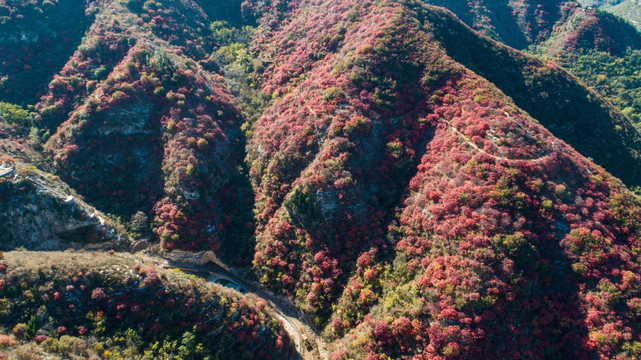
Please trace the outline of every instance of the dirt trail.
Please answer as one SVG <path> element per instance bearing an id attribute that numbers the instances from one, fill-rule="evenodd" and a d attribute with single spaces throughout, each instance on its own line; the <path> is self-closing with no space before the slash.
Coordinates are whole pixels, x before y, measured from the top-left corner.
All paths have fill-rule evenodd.
<path id="1" fill-rule="evenodd" d="M 284 328 L 294 343 L 298 354 L 298 358 L 304 360 L 324 360 L 329 359 L 329 345 L 325 343 L 306 317 L 289 299 L 274 294 L 264 289 L 258 284 L 247 279 L 237 271 L 229 268 L 219 260 L 210 251 L 203 254 L 185 253 L 174 251 L 166 256 L 160 265 L 169 268 L 176 268 L 186 271 L 205 274 L 208 281 L 213 282 L 223 279 L 237 285 L 230 287 L 242 290 L 266 301 L 276 314 L 278 318 L 282 320 Z"/>
<path id="2" fill-rule="evenodd" d="M 500 156 L 489 153 L 475 144 L 472 140 L 462 133 L 448 122 L 448 129 L 460 138 L 475 150 L 495 159 L 495 160 L 512 162 L 519 161 L 528 161 L 536 163 L 542 162 L 548 159 L 550 155 L 550 153 L 541 156 L 537 158 L 525 159 L 515 159 L 503 156 Z"/>

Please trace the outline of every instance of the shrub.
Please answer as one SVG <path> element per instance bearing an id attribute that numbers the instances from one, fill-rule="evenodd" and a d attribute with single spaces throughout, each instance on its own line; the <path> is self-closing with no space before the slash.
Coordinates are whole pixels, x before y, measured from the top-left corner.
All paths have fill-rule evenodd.
<path id="1" fill-rule="evenodd" d="M 80 338 L 74 337 L 67 335 L 62 335 L 58 341 L 59 345 L 59 352 L 66 356 L 73 355 L 83 355 L 87 348 L 86 342 Z"/>
<path id="2" fill-rule="evenodd" d="M 127 96 L 128 95 L 124 92 L 119 90 L 113 93 L 111 97 L 113 101 L 115 101 L 117 102 L 122 100 L 126 98 Z"/>
<path id="3" fill-rule="evenodd" d="M 38 347 L 33 344 L 24 344 L 15 349 L 14 353 L 17 359 L 18 360 L 42 360 L 43 358 L 41 355 L 42 351 Z"/>
<path id="4" fill-rule="evenodd" d="M 13 334 L 20 339 L 24 338 L 26 333 L 27 327 L 28 326 L 24 323 L 17 323 L 13 328 Z"/>
<path id="5" fill-rule="evenodd" d="M 336 87 L 333 87 L 326 89 L 323 96 L 323 100 L 328 102 L 338 98 L 344 97 L 344 93 L 343 92 L 340 88 Z"/>
<path id="6" fill-rule="evenodd" d="M 182 359 L 217 358 L 229 358 L 233 354 L 249 352 L 260 342 L 274 353 L 274 358 L 289 358 L 291 348 L 287 345 L 277 350 L 274 344 L 283 329 L 267 313 L 258 311 L 251 299 L 236 298 L 222 289 L 195 278 L 189 278 L 182 274 L 140 265 L 147 263 L 129 255 L 117 254 L 46 253 L 35 258 L 28 253 L 13 252 L 6 255 L 11 265 L 7 273 L 0 276 L 12 284 L 23 284 L 29 288 L 41 287 L 43 295 L 66 291 L 69 286 L 74 286 L 60 300 L 51 302 L 49 297 L 32 296 L 26 293 L 11 294 L 10 318 L 24 318 L 33 308 L 37 308 L 40 317 L 49 320 L 37 322 L 37 332 L 48 331 L 52 337 L 38 340 L 46 351 L 59 354 L 65 358 L 86 358 L 95 353 L 109 359 L 108 352 L 119 358 L 129 358 L 145 353 L 151 358 L 169 358 L 168 354 L 187 354 L 191 351 L 192 355 Z M 219 334 L 221 330 L 231 333 L 256 334 L 235 340 Z M 98 339 L 101 343 L 94 343 L 91 339 Z"/>
<path id="7" fill-rule="evenodd" d="M 32 125 L 33 115 L 32 113 L 28 111 L 17 105 L 12 104 L 4 102 L 0 102 L 0 116 L 6 120 L 10 123 L 16 124 L 20 126 L 26 127 L 30 127 Z"/>
<path id="8" fill-rule="evenodd" d="M 8 335 L 3 334 L 1 335 L 0 336 L 0 349 L 14 346 L 16 343 L 16 342 L 13 338 Z"/>

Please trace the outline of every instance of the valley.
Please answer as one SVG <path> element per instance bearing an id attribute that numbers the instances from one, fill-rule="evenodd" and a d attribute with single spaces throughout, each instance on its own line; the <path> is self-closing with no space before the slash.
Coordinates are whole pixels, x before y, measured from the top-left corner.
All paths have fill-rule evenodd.
<path id="1" fill-rule="evenodd" d="M 337 360 L 360 359 L 635 359 L 641 350 L 641 106 L 639 101 L 641 33 L 609 10 L 624 5 L 565 1 L 253 0 L 218 2 L 199 0 L 0 0 L 0 203 L 0 355 L 0 359 L 305 359 Z"/>
<path id="2" fill-rule="evenodd" d="M 269 306 L 273 308 L 279 318 L 283 323 L 285 329 L 294 342 L 300 360 L 329 359 L 329 353 L 330 345 L 324 342 L 319 332 L 313 328 L 306 316 L 288 299 L 277 296 L 263 288 L 258 284 L 247 279 L 237 270 L 233 270 L 226 266 L 212 252 L 196 254 L 175 252 L 167 255 L 166 262 L 151 259 L 160 265 L 169 269 L 176 268 L 206 278 L 208 282 L 218 283 L 246 294 L 250 294 L 266 301 Z"/>

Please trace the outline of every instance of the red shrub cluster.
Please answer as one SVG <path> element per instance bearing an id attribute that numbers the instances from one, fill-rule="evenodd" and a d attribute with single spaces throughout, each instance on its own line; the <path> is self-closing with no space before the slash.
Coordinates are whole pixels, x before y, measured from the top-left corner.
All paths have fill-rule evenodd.
<path id="1" fill-rule="evenodd" d="M 620 182 L 589 162 L 534 121 L 490 83 L 450 60 L 429 33 L 429 28 L 414 21 L 425 8 L 410 9 L 395 5 L 372 7 L 367 2 L 310 1 L 292 4 L 291 16 L 258 38 L 256 47 L 274 59 L 262 85 L 275 100 L 255 125 L 249 147 L 252 181 L 257 192 L 258 234 L 254 263 L 262 283 L 296 297 L 331 337 L 343 338 L 345 346 L 335 353 L 335 358 L 410 358 L 421 353 L 431 359 L 493 356 L 499 358 L 541 358 L 554 353 L 568 358 L 630 356 L 641 346 L 641 327 L 635 314 L 639 296 L 638 239 L 639 204 Z M 543 27 L 550 12 L 541 7 L 532 12 Z M 385 266 L 390 241 L 396 243 L 395 263 Z M 388 275 L 379 283 L 386 266 Z"/>
<path id="2" fill-rule="evenodd" d="M 568 17 L 568 23 L 572 24 L 569 31 L 567 30 L 561 32 L 566 38 L 565 43 L 569 51 L 577 52 L 580 51 L 601 51 L 619 55 L 624 54 L 629 47 L 637 49 L 641 46 L 641 35 L 639 35 L 635 28 L 621 19 L 611 14 L 596 10 L 589 10 L 575 9 Z"/>
<path id="3" fill-rule="evenodd" d="M 497 76 L 503 63 L 511 66 L 501 87 L 558 84 L 558 102 L 541 102 L 542 106 L 562 110 L 563 94 L 586 98 L 588 91 L 567 79 L 567 74 L 480 38 L 448 15 L 414 1 L 301 0 L 295 1 L 245 1 L 241 7 L 248 17 L 263 16 L 250 51 L 258 60 L 249 67 L 261 68 L 260 87 L 272 100 L 256 122 L 242 127 L 249 136 L 246 159 L 255 196 L 256 247 L 253 259 L 255 274 L 264 285 L 293 297 L 329 338 L 339 340 L 333 358 L 545 358 L 626 358 L 641 352 L 639 241 L 641 208 L 636 198 L 618 181 L 555 137 L 482 76 Z M 53 81 L 38 107 L 42 124 L 57 130 L 45 147 L 59 173 L 92 202 L 127 219 L 141 208 L 152 215 L 152 229 L 164 248 L 221 248 L 238 215 L 228 210 L 244 198 L 234 192 L 242 159 L 241 116 L 211 55 L 216 46 L 202 22 L 208 17 L 192 2 L 130 0 L 115 12 L 122 20 L 92 27 L 87 41 Z M 115 327 L 139 321 L 151 337 L 187 327 L 215 339 L 244 344 L 243 349 L 258 348 L 264 321 L 242 301 L 212 300 L 217 307 L 191 311 L 201 303 L 201 292 L 176 293 L 167 287 L 167 274 L 140 267 L 121 282 L 68 280 L 49 284 L 38 299 L 70 309 L 50 334 L 91 334 L 104 319 Z M 472 2 L 458 4 L 490 35 L 508 36 L 492 23 L 495 6 L 511 13 L 518 31 L 514 41 L 528 44 L 543 40 L 558 17 L 584 16 L 568 39 L 570 46 L 613 46 L 604 23 L 570 5 L 560 6 L 557 1 Z M 276 352 L 288 347 L 283 333 L 268 337 Z M 514 97 L 536 111 L 539 104 L 517 90 Z M 14 284 L 0 283 L 1 290 L 14 298 L 22 296 Z M 614 142 L 574 139 L 603 149 Z M 476 52 L 453 51 L 467 44 L 479 45 Z M 455 44 L 451 32 L 464 35 L 465 44 Z M 551 116 L 553 125 L 573 123 L 572 113 L 565 122 Z M 498 62 L 485 68 L 483 62 L 481 53 Z M 476 66 L 474 73 L 452 59 Z M 549 98 L 551 93 L 539 89 L 535 96 Z M 148 308 L 162 315 L 151 321 Z"/>
<path id="4" fill-rule="evenodd" d="M 421 114 L 409 112 L 425 95 L 410 79 L 420 75 L 414 59 L 399 51 L 410 27 L 399 27 L 390 35 L 382 31 L 394 13 L 392 9 L 380 9 L 363 2 L 322 2 L 318 10 L 307 12 L 270 35 L 279 50 L 264 82 L 265 91 L 274 95 L 282 94 L 258 121 L 249 145 L 250 174 L 257 191 L 258 249 L 253 260 L 265 283 L 295 293 L 307 302 L 306 309 L 324 317 L 344 286 L 356 260 L 365 251 L 385 247 L 384 222 L 392 215 L 393 207 L 411 174 L 411 166 L 419 159 L 415 149 L 427 124 L 418 120 Z M 371 292 L 357 294 L 366 310 L 377 299 Z M 293 28 L 305 28 L 305 36 L 291 39 Z M 298 79 L 307 68 L 315 76 Z M 419 46 L 421 39 L 416 36 L 410 46 Z M 405 90 L 416 95 L 406 98 L 400 96 Z M 352 21 L 345 25 L 345 13 Z M 325 22 L 317 21 L 321 15 Z"/>
<path id="5" fill-rule="evenodd" d="M 19 104 L 32 103 L 46 90 L 46 83 L 52 75 L 62 67 L 79 43 L 82 37 L 94 18 L 96 8 L 102 5 L 102 0 L 89 1 L 79 0 L 39 1 L 26 0 L 3 2 L 0 7 L 0 51 L 3 55 L 0 64 L 0 99 Z"/>
<path id="6" fill-rule="evenodd" d="M 43 124 L 58 130 L 46 145 L 60 174 L 92 202 L 108 211 L 129 217 L 140 209 L 153 214 L 153 230 L 166 248 L 219 248 L 225 232 L 234 223 L 221 215 L 229 197 L 233 197 L 233 186 L 229 182 L 242 156 L 242 143 L 239 139 L 240 115 L 220 76 L 208 71 L 193 60 L 204 58 L 203 47 L 212 47 L 201 24 L 205 16 L 199 8 L 182 5 L 158 7 L 158 3 L 150 1 L 142 4 L 142 21 L 137 21 L 123 9 L 115 10 L 128 25 L 116 21 L 106 24 L 96 23 L 85 42 L 59 75 L 49 84 L 50 91 L 38 106 Z M 161 45 L 145 40 L 149 31 L 165 36 L 168 42 Z"/>
<path id="7" fill-rule="evenodd" d="M 127 4 L 128 8 L 139 15 L 144 24 L 145 28 L 150 30 L 155 36 L 166 41 L 170 44 L 176 46 L 187 55 L 198 60 L 206 58 L 214 45 L 209 29 L 207 16 L 195 2 L 187 2 L 171 0 L 160 2 L 152 0 L 129 0 Z"/>
<path id="8" fill-rule="evenodd" d="M 25 330 L 13 331 L 28 338 L 37 332 L 46 332 L 49 337 L 58 338 L 64 335 L 93 337 L 99 341 L 112 341 L 122 335 L 137 338 L 134 351 L 160 355 L 153 345 L 159 341 L 180 341 L 187 334 L 193 337 L 193 347 L 189 349 L 193 354 L 224 358 L 232 357 L 289 358 L 292 344 L 280 325 L 257 307 L 253 298 L 238 298 L 222 289 L 188 278 L 183 274 L 150 268 L 146 271 L 135 271 L 136 259 L 120 255 L 110 256 L 95 254 L 69 254 L 39 253 L 37 259 L 56 257 L 60 265 L 55 268 L 46 266 L 44 262 L 34 263 L 34 253 L 10 253 L 5 256 L 15 270 L 1 275 L 3 281 L 7 281 L 11 290 L 0 290 L 0 298 L 10 304 L 10 311 L 0 317 L 5 325 Z M 35 305 L 43 318 L 30 317 Z M 56 301 L 48 301 L 56 293 L 64 295 Z M 34 339 L 41 344 L 47 336 L 39 335 Z M 156 280 L 148 281 L 153 276 Z"/>
<path id="9" fill-rule="evenodd" d="M 88 38 L 49 84 L 47 94 L 41 98 L 36 107 L 40 114 L 39 119 L 39 125 L 53 131 L 66 120 L 70 112 L 92 92 L 94 91 L 99 83 L 106 79 L 113 69 L 123 58 L 135 40 L 114 31 L 102 36 L 97 29 L 93 28 Z"/>
<path id="10" fill-rule="evenodd" d="M 417 305 L 399 313 L 423 322 L 427 334 L 404 348 L 423 349 L 434 358 L 482 357 L 492 353 L 501 358 L 542 357 L 551 352 L 577 358 L 599 356 L 606 358 L 633 354 L 641 343 L 641 327 L 634 314 L 634 304 L 641 290 L 636 284 L 639 278 L 638 245 L 640 208 L 633 196 L 616 180 L 594 166 L 507 103 L 490 85 L 468 74 L 458 79 L 447 81 L 432 99 L 430 119 L 436 130 L 410 187 L 396 232 L 398 253 L 417 276 L 411 285 L 420 296 L 412 302 Z M 404 354 L 403 346 L 392 341 L 385 324 L 373 322 L 369 353 Z"/>

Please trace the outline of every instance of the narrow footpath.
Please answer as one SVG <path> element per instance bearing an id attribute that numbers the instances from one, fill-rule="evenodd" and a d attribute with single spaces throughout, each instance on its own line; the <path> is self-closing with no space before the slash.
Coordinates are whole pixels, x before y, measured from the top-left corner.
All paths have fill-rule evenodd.
<path id="1" fill-rule="evenodd" d="M 329 346 L 311 324 L 303 312 L 298 309 L 289 299 L 274 294 L 266 290 L 256 283 L 247 279 L 238 272 L 228 268 L 214 255 L 210 252 L 198 254 L 183 253 L 179 251 L 175 251 L 164 257 L 165 263 L 160 265 L 169 268 L 177 268 L 181 270 L 199 274 L 211 282 L 217 283 L 222 280 L 230 287 L 245 293 L 250 294 L 264 300 L 271 307 L 282 322 L 285 329 L 294 343 L 300 359 L 305 360 L 329 360 Z"/>

